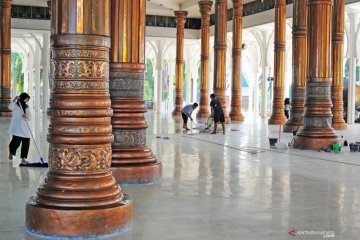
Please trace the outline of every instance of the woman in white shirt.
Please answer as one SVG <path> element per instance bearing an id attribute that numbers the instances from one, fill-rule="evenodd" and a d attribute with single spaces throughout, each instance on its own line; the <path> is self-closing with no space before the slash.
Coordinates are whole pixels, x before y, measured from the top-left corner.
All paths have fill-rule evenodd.
<path id="1" fill-rule="evenodd" d="M 30 139 L 31 135 L 30 130 L 26 121 L 30 121 L 32 116 L 31 117 L 31 112 L 29 107 L 26 103 L 30 100 L 30 96 L 26 93 L 21 93 L 20 96 L 16 96 L 13 101 L 9 104 L 8 108 L 12 111 L 12 117 L 10 131 L 12 135 L 12 139 L 9 145 L 9 160 L 12 160 L 15 155 L 18 148 L 22 143 L 21 150 L 21 163 L 29 163 L 26 161 L 28 153 L 30 144 Z"/>

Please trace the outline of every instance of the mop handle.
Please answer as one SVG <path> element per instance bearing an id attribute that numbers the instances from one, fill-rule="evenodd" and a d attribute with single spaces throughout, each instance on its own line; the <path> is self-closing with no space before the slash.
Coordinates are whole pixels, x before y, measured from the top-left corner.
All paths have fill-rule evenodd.
<path id="1" fill-rule="evenodd" d="M 39 149 L 36 141 L 34 137 L 28 122 L 26 118 L 24 118 L 24 119 L 26 123 L 32 138 L 34 142 L 38 153 L 40 157 L 41 159 L 42 157 L 42 156 Z M 20 107 L 23 112 L 26 112 L 22 109 L 24 108 L 20 105 L 22 104 L 19 104 Z"/>

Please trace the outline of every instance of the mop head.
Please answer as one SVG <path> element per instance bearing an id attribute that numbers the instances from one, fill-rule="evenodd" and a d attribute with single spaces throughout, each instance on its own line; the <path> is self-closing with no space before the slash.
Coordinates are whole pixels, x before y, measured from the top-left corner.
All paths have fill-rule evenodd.
<path id="1" fill-rule="evenodd" d="M 29 163 L 20 163 L 19 166 L 22 167 L 42 167 L 46 168 L 48 167 L 48 163 L 44 161 L 44 160 L 41 156 L 40 161 L 41 162 Z"/>
<path id="2" fill-rule="evenodd" d="M 48 167 L 48 163 L 44 162 L 45 163 L 40 162 L 36 162 L 34 163 L 28 163 L 24 164 L 22 163 L 18 165 L 21 167 L 42 167 L 46 168 Z"/>

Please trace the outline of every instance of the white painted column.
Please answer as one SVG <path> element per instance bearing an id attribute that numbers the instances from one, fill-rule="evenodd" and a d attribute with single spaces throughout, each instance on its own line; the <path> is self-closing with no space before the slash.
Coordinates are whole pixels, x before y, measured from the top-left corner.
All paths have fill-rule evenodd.
<path id="1" fill-rule="evenodd" d="M 170 112 L 173 108 L 174 110 L 174 84 L 175 66 L 175 62 L 171 61 L 169 63 L 169 107 L 168 105 Z"/>
<path id="2" fill-rule="evenodd" d="M 46 113 L 49 103 L 50 90 L 49 79 L 49 75 L 50 55 L 50 41 L 49 33 L 44 33 L 43 36 L 43 43 L 42 56 L 43 76 L 43 100 L 42 111 Z"/>
<path id="3" fill-rule="evenodd" d="M 268 117 L 267 112 L 267 98 L 268 80 L 268 66 L 262 66 L 262 75 L 263 79 L 262 80 L 261 93 L 262 99 L 261 112 L 261 116 L 262 118 L 266 118 Z"/>
<path id="4" fill-rule="evenodd" d="M 158 113 L 162 112 L 162 100 L 163 90 L 162 92 L 163 84 L 162 74 L 164 62 L 163 55 L 161 51 L 160 50 L 157 56 L 157 62 L 156 66 L 157 76 L 157 93 L 156 108 L 158 111 Z"/>
<path id="5" fill-rule="evenodd" d="M 197 61 L 193 61 L 192 66 L 191 76 L 192 78 L 192 98 L 191 102 L 197 102 L 197 93 L 198 77 L 199 79 L 198 72 L 198 63 Z"/>
<path id="6" fill-rule="evenodd" d="M 23 70 L 24 78 L 24 92 L 30 93 L 29 92 L 29 74 L 28 70 L 24 71 Z"/>
<path id="7" fill-rule="evenodd" d="M 35 111 L 40 111 L 40 72 L 40 68 L 41 50 L 40 48 L 37 44 L 35 50 L 34 64 L 34 66 L 33 64 L 35 70 L 34 75 L 35 93 L 34 98 L 35 102 L 34 103 L 34 107 Z"/>
<path id="8" fill-rule="evenodd" d="M 357 17 L 356 13 L 349 12 L 348 14 L 350 21 L 349 53 L 350 69 L 350 73 L 348 87 L 348 100 L 347 119 L 347 123 L 350 124 L 354 124 L 355 122 L 355 105 L 356 75 L 356 29 L 356 17 Z"/>
<path id="9" fill-rule="evenodd" d="M 192 86 L 191 79 L 191 62 L 192 62 L 190 58 L 188 57 L 186 60 L 186 65 L 185 69 L 186 73 L 186 76 L 184 80 L 186 81 L 186 100 L 184 104 L 185 105 L 190 104 L 191 102 L 191 84 Z"/>
<path id="10" fill-rule="evenodd" d="M 36 96 L 34 94 L 33 78 L 34 74 L 34 69 L 32 68 L 29 69 L 28 78 L 28 93 L 31 98 L 30 101 L 32 102 L 31 107 L 35 108 L 35 100 Z"/>
<path id="11" fill-rule="evenodd" d="M 254 101 L 253 99 L 254 106 L 254 110 L 253 110 L 255 117 L 257 117 L 259 113 L 259 94 L 258 77 L 258 65 L 255 64 L 253 71 L 254 73 L 253 85 L 254 87 Z"/>

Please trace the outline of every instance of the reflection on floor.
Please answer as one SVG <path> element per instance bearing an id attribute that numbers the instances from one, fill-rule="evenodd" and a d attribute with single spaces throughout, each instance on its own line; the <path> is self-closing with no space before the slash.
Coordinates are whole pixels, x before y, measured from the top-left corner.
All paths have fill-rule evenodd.
<path id="1" fill-rule="evenodd" d="M 107 239 L 136 240 L 197 240 L 274 239 L 278 240 L 291 238 L 289 231 L 296 230 L 298 239 L 323 239 L 322 232 L 299 232 L 303 231 L 329 231 L 330 237 L 333 233 L 336 239 L 346 240 L 359 239 L 360 233 L 360 153 L 350 153 L 348 149 L 339 154 L 289 149 L 281 150 L 269 149 L 267 138 L 278 135 L 278 127 L 268 127 L 265 120 L 248 115 L 244 123 L 227 125 L 226 134 L 211 135 L 203 133 L 186 134 L 181 130 L 181 119 L 174 119 L 169 115 L 152 112 L 146 114 L 149 122 L 148 143 L 163 163 L 163 180 L 161 184 L 149 186 L 123 187 L 123 191 L 134 199 L 134 218 L 130 230 L 121 236 L 113 236 Z M 35 193 L 38 184 L 43 182 L 47 169 L 18 168 L 19 158 L 11 162 L 7 160 L 7 147 L 10 137 L 7 132 L 10 119 L 0 118 L 0 137 L 1 141 L 0 158 L 0 240 L 39 239 L 26 233 L 24 225 L 24 208 L 26 199 Z M 45 116 L 38 115 L 32 125 L 36 137 L 41 143 L 41 150 L 46 154 L 47 149 L 46 136 L 48 122 Z M 351 125 L 348 130 L 338 134 L 349 141 L 360 140 L 360 125 Z M 32 143 L 29 161 L 38 161 L 38 156 Z M 291 134 L 282 134 L 282 142 L 291 142 Z"/>

